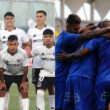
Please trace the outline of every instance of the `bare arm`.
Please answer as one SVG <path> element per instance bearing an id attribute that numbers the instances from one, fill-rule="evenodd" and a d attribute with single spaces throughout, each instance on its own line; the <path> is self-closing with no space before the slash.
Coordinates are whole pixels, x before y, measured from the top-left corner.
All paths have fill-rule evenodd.
<path id="1" fill-rule="evenodd" d="M 4 82 L 4 77 L 3 68 L 0 67 L 0 76 L 1 82 Z"/>
<path id="2" fill-rule="evenodd" d="M 80 35 L 78 39 L 80 41 L 89 40 L 93 38 L 101 36 L 102 34 L 109 33 L 110 31 L 110 27 L 105 27 L 107 28 L 97 29 L 99 30 L 95 29 L 97 30 L 90 30 L 92 31 L 85 32 L 81 34 Z"/>
<path id="3" fill-rule="evenodd" d="M 72 54 L 68 54 L 62 50 L 62 54 L 58 54 L 57 57 L 58 60 L 63 61 L 74 58 L 80 58 L 86 55 L 90 52 L 88 48 L 86 46 L 83 50 L 74 52 Z"/>
<path id="4" fill-rule="evenodd" d="M 28 66 L 27 66 L 23 68 L 25 69 L 24 70 L 22 82 L 24 82 L 25 84 L 28 72 Z"/>

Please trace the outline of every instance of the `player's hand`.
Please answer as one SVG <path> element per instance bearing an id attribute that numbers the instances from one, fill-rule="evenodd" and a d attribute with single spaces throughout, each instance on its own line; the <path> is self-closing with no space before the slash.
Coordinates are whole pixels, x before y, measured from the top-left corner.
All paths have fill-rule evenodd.
<path id="1" fill-rule="evenodd" d="M 0 90 L 6 90 L 6 84 L 3 82 L 1 82 L 0 85 Z"/>
<path id="2" fill-rule="evenodd" d="M 20 88 L 21 92 L 25 92 L 24 93 L 28 92 L 28 84 L 25 83 L 27 82 L 22 82 L 20 86 Z"/>
<path id="3" fill-rule="evenodd" d="M 68 55 L 64 50 L 60 50 L 62 51 L 62 54 L 57 54 L 57 59 L 60 61 L 66 61 L 68 59 Z"/>

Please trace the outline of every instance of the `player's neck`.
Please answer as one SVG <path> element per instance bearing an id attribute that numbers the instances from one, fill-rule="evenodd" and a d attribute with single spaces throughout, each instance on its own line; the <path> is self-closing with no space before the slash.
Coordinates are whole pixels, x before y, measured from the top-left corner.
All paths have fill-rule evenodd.
<path id="1" fill-rule="evenodd" d="M 13 26 L 11 27 L 6 27 L 6 30 L 10 31 L 10 32 L 16 28 Z"/>
<path id="2" fill-rule="evenodd" d="M 53 46 L 53 44 L 49 44 L 44 46 L 46 46 L 46 48 L 52 48 Z"/>
<path id="3" fill-rule="evenodd" d="M 40 30 L 44 28 L 45 26 L 45 24 L 40 24 L 42 25 L 37 25 L 37 28 Z"/>

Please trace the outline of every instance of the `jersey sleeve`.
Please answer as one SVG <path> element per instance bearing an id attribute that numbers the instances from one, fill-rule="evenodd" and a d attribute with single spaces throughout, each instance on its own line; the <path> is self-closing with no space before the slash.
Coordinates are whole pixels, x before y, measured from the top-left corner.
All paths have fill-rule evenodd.
<path id="1" fill-rule="evenodd" d="M 31 51 L 31 55 L 34 57 L 37 57 L 35 56 L 40 55 L 40 50 L 39 52 L 40 48 L 36 47 L 38 48 L 36 48 Z"/>
<path id="2" fill-rule="evenodd" d="M 4 65 L 5 63 L 1 55 L 1 52 L 0 54 L 0 67 L 3 68 L 4 68 Z"/>
<path id="3" fill-rule="evenodd" d="M 30 28 L 27 33 L 27 35 L 30 40 L 32 40 L 30 32 Z"/>
<path id="4" fill-rule="evenodd" d="M 27 53 L 25 51 L 24 56 L 23 66 L 25 67 L 29 65 L 29 62 Z"/>
<path id="5" fill-rule="evenodd" d="M 26 33 L 24 32 L 26 31 L 21 31 L 22 41 L 24 43 L 25 43 L 29 41 L 29 39 Z"/>
<path id="6" fill-rule="evenodd" d="M 91 51 L 93 51 L 98 48 L 99 43 L 99 39 L 95 39 L 97 38 L 90 40 L 90 42 L 85 46 Z"/>
<path id="7" fill-rule="evenodd" d="M 78 43 L 78 39 L 80 35 L 81 34 L 67 34 L 67 36 L 65 38 L 65 43 L 73 44 L 77 45 Z"/>

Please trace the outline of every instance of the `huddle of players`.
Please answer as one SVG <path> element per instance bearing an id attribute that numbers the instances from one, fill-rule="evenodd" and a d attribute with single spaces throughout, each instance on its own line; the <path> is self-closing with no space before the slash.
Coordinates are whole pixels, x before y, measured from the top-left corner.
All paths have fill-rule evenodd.
<path id="1" fill-rule="evenodd" d="M 0 81 L 1 79 L 0 86 L 0 110 L 8 110 L 9 96 L 9 90 L 11 86 L 12 83 L 16 83 L 18 87 L 19 92 L 19 96 L 20 110 L 29 110 L 28 86 L 28 81 L 27 77 L 28 69 L 28 58 L 33 57 L 33 61 L 39 66 L 38 68 L 37 66 L 33 68 L 34 72 L 32 72 L 34 81 L 33 82 L 35 86 L 36 92 L 36 110 L 45 110 L 45 106 L 44 95 L 45 90 L 48 89 L 49 93 L 49 98 L 50 110 L 54 110 L 55 109 L 54 100 L 55 102 L 54 93 L 54 77 L 55 73 L 54 72 L 55 68 L 54 67 L 55 63 L 54 52 L 55 51 L 54 46 L 54 30 L 50 26 L 46 26 L 45 23 L 46 17 L 47 15 L 45 11 L 41 10 L 40 10 L 36 12 L 36 18 L 37 26 L 30 29 L 28 31 L 27 36 L 26 34 L 22 29 L 18 28 L 17 29 L 14 25 L 15 20 L 14 15 L 12 12 L 7 12 L 4 16 L 4 21 L 6 25 L 6 29 L 4 30 L 0 30 L 0 44 L 1 48 L 0 55 Z M 25 46 L 28 46 L 32 48 L 32 49 L 31 53 L 27 54 L 21 47 L 25 48 Z M 39 63 L 41 63 L 40 67 L 39 64 Z"/>
<path id="2" fill-rule="evenodd" d="M 55 106 L 56 110 L 105 110 L 109 110 L 110 108 L 110 56 L 110 27 L 110 21 L 104 21 L 100 22 L 97 26 L 93 25 L 88 26 L 84 29 L 80 31 L 79 32 L 80 28 L 81 19 L 77 15 L 73 14 L 70 14 L 66 20 L 66 31 L 62 31 L 60 35 L 58 37 L 55 48 L 55 100 Z"/>

